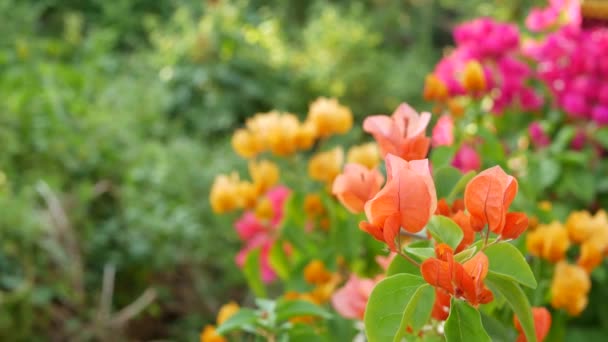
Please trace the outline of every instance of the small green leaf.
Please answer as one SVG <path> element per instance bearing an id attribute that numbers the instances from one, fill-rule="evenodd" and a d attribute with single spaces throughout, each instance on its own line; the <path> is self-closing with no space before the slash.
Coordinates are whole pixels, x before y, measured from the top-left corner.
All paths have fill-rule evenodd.
<path id="1" fill-rule="evenodd" d="M 276 318 L 279 323 L 293 317 L 302 316 L 317 316 L 325 318 L 329 318 L 332 316 L 329 312 L 322 308 L 308 301 L 298 300 L 284 300 L 278 302 L 276 309 Z"/>
<path id="2" fill-rule="evenodd" d="M 369 342 L 379 342 L 392 341 L 400 328 L 404 314 L 411 300 L 421 286 L 427 285 L 422 277 L 409 274 L 397 274 L 390 277 L 386 278 L 376 285 L 370 296 L 366 309 L 364 319 L 367 337 Z"/>
<path id="3" fill-rule="evenodd" d="M 476 171 L 469 171 L 469 172 L 462 176 L 460 179 L 453 188 L 446 198 L 449 202 L 453 201 L 454 198 L 460 194 L 463 193 L 469 181 L 476 175 Z"/>
<path id="4" fill-rule="evenodd" d="M 477 246 L 473 245 L 466 249 L 465 249 L 458 253 L 454 256 L 455 260 L 459 263 L 462 263 L 466 261 L 472 257 L 478 249 Z"/>
<path id="5" fill-rule="evenodd" d="M 401 324 L 393 341 L 398 342 L 402 340 L 407 331 L 408 327 L 412 329 L 415 335 L 428 321 L 430 317 L 435 299 L 435 291 L 433 287 L 428 284 L 419 287 L 410 300 L 406 307 L 402 317 Z"/>
<path id="6" fill-rule="evenodd" d="M 248 253 L 244 264 L 243 271 L 248 284 L 251 289 L 257 297 L 266 297 L 266 290 L 262 281 L 261 275 L 260 264 L 260 249 L 256 249 Z"/>
<path id="7" fill-rule="evenodd" d="M 520 321 L 528 342 L 536 342 L 536 338 L 533 318 L 529 302 L 525 294 L 519 285 L 514 281 L 510 279 L 496 274 L 489 273 L 485 280 L 485 284 L 495 293 L 500 293 L 507 301 Z"/>
<path id="8" fill-rule="evenodd" d="M 217 333 L 223 335 L 230 332 L 235 330 L 240 329 L 245 326 L 255 323 L 258 317 L 255 311 L 251 309 L 247 308 L 242 308 L 227 320 L 223 323 L 217 327 Z"/>
<path id="9" fill-rule="evenodd" d="M 433 179 L 435 180 L 435 185 L 437 194 L 437 198 L 446 198 L 452 191 L 456 186 L 460 180 L 463 176 L 461 171 L 451 166 L 445 166 L 435 170 Z"/>
<path id="10" fill-rule="evenodd" d="M 480 312 L 464 301 L 453 298 L 451 304 L 450 313 L 445 324 L 445 334 L 447 342 L 491 342 L 490 338 L 483 326 L 481 320 Z"/>
<path id="11" fill-rule="evenodd" d="M 482 323 L 486 331 L 491 338 L 492 342 L 510 342 L 515 341 L 517 337 L 514 332 L 514 330 L 506 326 L 501 322 L 492 316 L 481 312 L 481 317 Z"/>
<path id="12" fill-rule="evenodd" d="M 281 279 L 289 279 L 289 273 L 290 267 L 289 262 L 285 253 L 282 242 L 277 241 L 273 245 L 270 251 L 269 256 L 269 263 L 273 269 Z"/>
<path id="13" fill-rule="evenodd" d="M 424 261 L 430 257 L 434 257 L 435 256 L 435 252 L 434 248 L 426 247 L 413 248 L 411 247 L 407 247 L 403 250 L 410 256 L 412 256 L 420 261 Z"/>
<path id="14" fill-rule="evenodd" d="M 536 288 L 537 284 L 535 277 L 524 257 L 516 247 L 507 242 L 502 242 L 488 246 L 484 252 L 489 260 L 489 272 L 506 277 L 530 288 Z"/>
<path id="15" fill-rule="evenodd" d="M 433 165 L 433 168 L 438 168 L 449 165 L 452 160 L 455 153 L 455 148 L 447 146 L 440 146 L 432 149 L 430 155 L 431 165 Z"/>
<path id="16" fill-rule="evenodd" d="M 386 275 L 390 276 L 403 273 L 408 274 L 420 275 L 420 268 L 416 266 L 404 258 L 398 255 L 392 261 L 388 268 Z"/>
<path id="17" fill-rule="evenodd" d="M 451 219 L 447 217 L 440 215 L 434 215 L 427 224 L 427 228 L 430 233 L 435 240 L 439 243 L 446 243 L 454 249 L 458 246 L 461 241 L 463 237 L 463 232 L 461 228 Z"/>

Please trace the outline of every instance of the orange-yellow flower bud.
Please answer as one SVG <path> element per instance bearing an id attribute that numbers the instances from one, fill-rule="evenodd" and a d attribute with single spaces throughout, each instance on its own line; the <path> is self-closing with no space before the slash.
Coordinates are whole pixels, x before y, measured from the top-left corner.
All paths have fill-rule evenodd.
<path id="1" fill-rule="evenodd" d="M 239 155 L 244 158 L 250 158 L 254 157 L 263 150 L 263 146 L 261 142 L 255 134 L 245 129 L 237 129 L 232 138 L 232 146 L 235 152 Z"/>
<path id="2" fill-rule="evenodd" d="M 323 262 L 319 260 L 313 260 L 304 268 L 304 278 L 308 283 L 318 285 L 326 283 L 332 278 L 332 274 L 326 268 Z"/>
<path id="3" fill-rule="evenodd" d="M 314 218 L 319 216 L 325 213 L 325 208 L 322 202 L 320 195 L 316 194 L 307 194 L 304 200 L 304 211 L 309 217 Z"/>
<path id="4" fill-rule="evenodd" d="M 379 165 L 380 161 L 380 155 L 379 150 L 377 144 L 372 142 L 360 145 L 353 146 L 348 150 L 347 157 L 347 162 L 359 164 L 365 166 L 369 169 L 375 169 Z"/>
<path id="5" fill-rule="evenodd" d="M 585 241 L 590 238 L 593 232 L 594 228 L 592 224 L 592 217 L 589 212 L 585 211 L 576 211 L 569 214 L 565 224 L 568 231 L 569 236 L 572 241 L 576 243 L 581 243 Z"/>
<path id="6" fill-rule="evenodd" d="M 311 122 L 306 122 L 300 124 L 297 130 L 295 138 L 295 143 L 298 148 L 302 150 L 306 150 L 310 149 L 313 145 L 317 137 L 316 126 Z"/>
<path id="7" fill-rule="evenodd" d="M 570 245 L 567 232 L 560 222 L 555 221 L 547 225 L 540 225 L 533 231 L 528 233 L 526 243 L 528 251 L 533 255 L 543 258 L 552 262 L 557 262 L 563 259 L 567 250 Z"/>
<path id="8" fill-rule="evenodd" d="M 272 153 L 279 156 L 287 156 L 293 154 L 297 149 L 296 140 L 300 124 L 295 114 L 285 113 L 281 115 L 269 126 L 267 131 L 262 134 L 266 134 L 268 145 Z"/>
<path id="9" fill-rule="evenodd" d="M 581 244 L 580 255 L 577 264 L 583 268 L 590 274 L 602 261 L 603 255 L 603 248 L 591 240 L 585 242 Z"/>
<path id="10" fill-rule="evenodd" d="M 591 282 L 588 275 L 584 269 L 576 265 L 571 265 L 564 261 L 560 261 L 556 266 L 554 276 L 551 287 L 551 303 L 553 307 L 558 309 L 563 308 L 572 316 L 578 316 L 585 308 L 588 301 L 587 295 L 591 287 Z"/>
<path id="11" fill-rule="evenodd" d="M 239 199 L 239 208 L 253 209 L 256 205 L 258 197 L 258 193 L 256 187 L 253 183 L 245 181 L 240 181 L 237 186 L 237 195 Z"/>
<path id="12" fill-rule="evenodd" d="M 424 99 L 428 101 L 433 101 L 435 100 L 440 101 L 445 100 L 448 96 L 448 91 L 447 87 L 443 81 L 433 74 L 430 74 L 426 76 L 423 94 Z"/>
<path id="13" fill-rule="evenodd" d="M 258 162 L 253 161 L 249 162 L 249 172 L 257 191 L 258 195 L 262 195 L 278 182 L 279 176 L 279 169 L 277 165 L 269 161 L 265 160 L 262 160 Z"/>
<path id="14" fill-rule="evenodd" d="M 461 102 L 460 100 L 456 99 L 451 99 L 447 101 L 448 112 L 449 111 L 451 115 L 455 118 L 459 118 L 463 116 L 465 112 L 465 107 Z"/>
<path id="15" fill-rule="evenodd" d="M 340 174 L 344 157 L 342 147 L 337 147 L 328 151 L 318 153 L 309 160 L 308 167 L 308 172 L 311 178 L 315 180 L 325 182 L 329 187 L 333 183 L 334 179 Z"/>
<path id="16" fill-rule="evenodd" d="M 272 219 L 274 215 L 274 212 L 272 204 L 269 199 L 265 197 L 257 203 L 255 210 L 255 216 L 260 219 L 263 220 L 267 221 Z"/>
<path id="17" fill-rule="evenodd" d="M 239 207 L 240 202 L 239 193 L 239 177 L 235 172 L 230 175 L 218 175 L 215 179 L 210 192 L 210 201 L 212 209 L 215 213 L 223 213 L 231 211 Z"/>
<path id="18" fill-rule="evenodd" d="M 466 64 L 463 74 L 462 84 L 465 89 L 470 92 L 477 92 L 482 91 L 486 89 L 486 81 L 483 69 L 481 65 L 478 61 L 471 61 Z"/>
<path id="19" fill-rule="evenodd" d="M 240 306 L 235 302 L 232 301 L 228 303 L 223 305 L 220 309 L 217 316 L 217 324 L 220 325 L 222 324 L 230 318 L 240 310 Z"/>
<path id="20" fill-rule="evenodd" d="M 342 134 L 348 132 L 351 128 L 353 124 L 353 116 L 351 110 L 347 107 L 340 105 L 336 99 L 330 99 L 323 97 L 319 98 L 310 105 L 308 116 L 308 120 L 313 124 L 319 137 L 327 137 L 334 134 Z"/>
<path id="21" fill-rule="evenodd" d="M 212 325 L 207 325 L 201 333 L 200 336 L 200 342 L 227 342 L 227 339 L 222 336 L 218 334 L 214 326 Z"/>

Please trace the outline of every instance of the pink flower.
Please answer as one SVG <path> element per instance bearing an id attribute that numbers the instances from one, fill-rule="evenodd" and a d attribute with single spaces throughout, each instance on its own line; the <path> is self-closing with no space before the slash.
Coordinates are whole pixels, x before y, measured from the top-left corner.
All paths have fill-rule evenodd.
<path id="1" fill-rule="evenodd" d="M 608 105 L 598 105 L 593 108 L 592 113 L 592 117 L 593 121 L 600 126 L 603 126 L 608 125 Z"/>
<path id="2" fill-rule="evenodd" d="M 550 139 L 545 132 L 541 125 L 537 122 L 532 122 L 534 123 L 531 123 L 528 129 L 529 134 L 532 141 L 537 147 L 544 147 L 549 145 L 550 143 Z"/>
<path id="3" fill-rule="evenodd" d="M 451 146 L 454 142 L 454 134 L 453 136 L 454 123 L 452 117 L 449 115 L 443 115 L 437 122 L 433 129 L 432 134 L 432 146 Z"/>
<path id="4" fill-rule="evenodd" d="M 260 260 L 260 264 L 262 279 L 266 284 L 276 279 L 276 275 L 269 262 L 269 253 L 275 241 L 275 235 L 283 216 L 285 202 L 289 194 L 289 189 L 283 186 L 278 186 L 266 192 L 266 196 L 269 200 L 273 208 L 273 218 L 268 222 L 264 222 L 257 218 L 253 212 L 249 211 L 245 212 L 239 220 L 235 222 L 235 227 L 239 236 L 244 243 L 243 247 L 236 256 L 236 262 L 239 267 L 243 267 L 248 254 L 252 251 L 257 249 L 261 249 Z"/>
<path id="5" fill-rule="evenodd" d="M 397 254 L 392 252 L 388 254 L 390 255 L 384 256 L 376 256 L 375 260 L 381 267 L 384 271 L 387 271 L 390 265 L 397 255 Z"/>
<path id="6" fill-rule="evenodd" d="M 587 140 L 587 137 L 585 131 L 581 129 L 579 129 L 576 133 L 570 144 L 571 148 L 575 150 L 581 150 L 584 146 Z"/>
<path id="7" fill-rule="evenodd" d="M 370 295 L 377 282 L 376 280 L 358 278 L 356 275 L 351 275 L 349 279 L 345 285 L 334 293 L 331 300 L 333 306 L 337 312 L 345 318 L 363 320 L 366 306 Z"/>
<path id="8" fill-rule="evenodd" d="M 464 144 L 457 152 L 452 162 L 452 166 L 453 166 L 459 169 L 464 173 L 474 170 L 478 170 L 481 166 L 481 161 L 479 156 L 477 152 L 471 146 Z"/>

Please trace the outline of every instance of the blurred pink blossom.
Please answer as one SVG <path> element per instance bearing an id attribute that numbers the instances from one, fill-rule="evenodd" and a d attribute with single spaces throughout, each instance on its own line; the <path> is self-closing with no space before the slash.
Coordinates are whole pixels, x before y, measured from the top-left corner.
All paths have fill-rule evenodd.
<path id="1" fill-rule="evenodd" d="M 451 146 L 454 142 L 454 134 L 453 136 L 454 123 L 452 117 L 449 115 L 443 115 L 437 122 L 434 127 L 432 131 L 432 146 Z"/>
<path id="2" fill-rule="evenodd" d="M 375 280 L 360 278 L 355 275 L 351 275 L 345 285 L 334 293 L 331 300 L 333 306 L 337 312 L 345 318 L 363 320 L 366 306 L 370 295 L 375 286 L 380 279 Z"/>
<path id="3" fill-rule="evenodd" d="M 451 165 L 459 169 L 464 173 L 474 170 L 478 170 L 481 166 L 481 160 L 477 152 L 469 145 L 463 144 L 454 157 Z"/>
<path id="4" fill-rule="evenodd" d="M 535 146 L 540 147 L 544 147 L 549 145 L 550 143 L 550 139 L 548 135 L 547 135 L 541 125 L 537 122 L 532 122 L 529 127 L 528 130 L 531 140 Z"/>

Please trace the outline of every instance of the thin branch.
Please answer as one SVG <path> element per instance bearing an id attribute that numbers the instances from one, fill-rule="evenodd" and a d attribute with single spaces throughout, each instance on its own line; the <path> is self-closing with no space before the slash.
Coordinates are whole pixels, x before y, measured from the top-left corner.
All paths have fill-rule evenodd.
<path id="1" fill-rule="evenodd" d="M 152 288 L 148 288 L 140 297 L 126 307 L 121 310 L 110 320 L 109 324 L 116 327 L 121 326 L 138 315 L 157 298 L 157 294 L 156 290 Z"/>
<path id="2" fill-rule="evenodd" d="M 104 267 L 102 285 L 102 290 L 100 298 L 99 308 L 98 315 L 98 320 L 102 325 L 109 320 L 111 315 L 113 294 L 114 291 L 115 275 L 116 270 L 114 265 L 110 264 L 106 264 Z"/>

